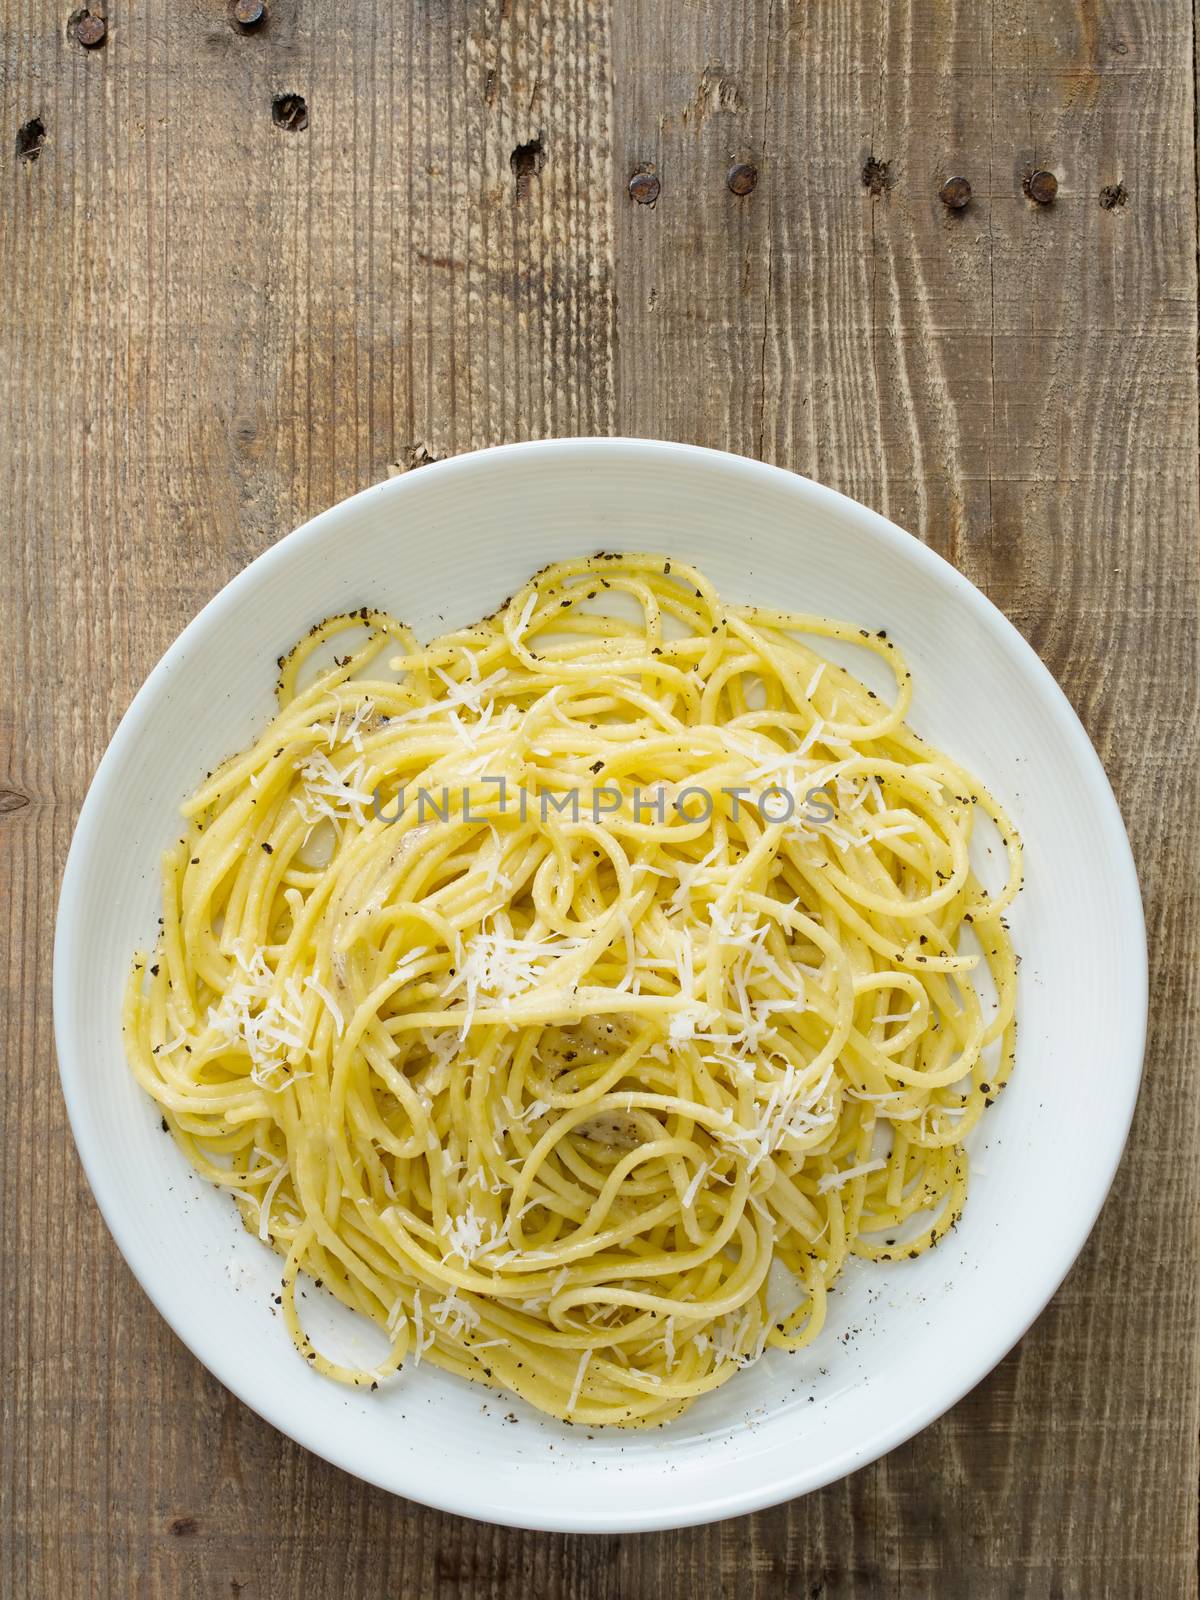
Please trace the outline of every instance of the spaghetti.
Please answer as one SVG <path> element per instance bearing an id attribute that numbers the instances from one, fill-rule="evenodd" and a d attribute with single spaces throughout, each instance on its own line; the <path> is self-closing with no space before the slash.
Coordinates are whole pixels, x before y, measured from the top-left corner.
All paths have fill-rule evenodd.
<path id="1" fill-rule="evenodd" d="M 123 1008 L 128 1060 L 197 1171 L 233 1195 L 246 1225 L 283 1256 L 281 1311 L 298 1350 L 322 1374 L 368 1386 L 419 1360 L 513 1391 L 548 1414 L 586 1424 L 652 1425 L 671 1418 L 771 1348 L 797 1350 L 820 1333 L 829 1289 L 850 1255 L 880 1261 L 927 1251 L 959 1217 L 968 1179 L 964 1141 L 1013 1065 L 1016 962 L 1002 915 L 1021 884 L 1019 837 L 986 789 L 906 727 L 912 677 L 884 631 L 723 602 L 700 571 L 653 555 L 572 560 L 539 573 L 494 616 L 423 646 L 396 620 L 368 609 L 321 623 L 280 664 L 278 713 L 249 749 L 225 762 L 183 807 L 187 833 L 162 861 L 163 930 L 153 953 L 135 956 Z M 352 1369 L 318 1352 L 301 1324 L 296 1289 L 301 1270 L 389 1333 L 390 1353 L 376 1368 Z M 821 640 L 856 644 L 888 667 L 896 683 L 891 705 L 816 647 Z M 1005 885 L 991 893 L 978 882 L 968 853 L 980 813 L 996 825 L 1008 860 Z"/>

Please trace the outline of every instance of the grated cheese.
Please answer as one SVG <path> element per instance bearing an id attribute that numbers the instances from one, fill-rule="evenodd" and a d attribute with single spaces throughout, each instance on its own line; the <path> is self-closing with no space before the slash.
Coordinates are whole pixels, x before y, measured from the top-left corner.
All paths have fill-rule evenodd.
<path id="1" fill-rule="evenodd" d="M 506 1003 L 534 988 L 548 973 L 548 964 L 581 948 L 586 941 L 579 938 L 535 939 L 518 937 L 482 930 L 468 939 L 452 980 L 444 992 L 447 999 L 460 989 L 464 990 L 464 1012 L 459 1034 L 460 1043 L 468 1035 L 481 994 Z"/>
<path id="2" fill-rule="evenodd" d="M 343 774 L 323 751 L 313 751 L 301 765 L 300 774 L 303 797 L 294 796 L 293 801 L 303 820 L 312 827 L 324 818 L 336 824 L 349 820 L 361 827 L 365 826 L 372 801 L 372 794 L 357 786 L 364 782 L 363 763 L 361 757 Z"/>
<path id="3" fill-rule="evenodd" d="M 470 1204 L 463 1213 L 447 1221 L 444 1231 L 447 1239 L 447 1256 L 457 1255 L 468 1266 L 483 1247 L 483 1221 Z"/>
<path id="4" fill-rule="evenodd" d="M 345 1024 L 340 1008 L 330 991 L 313 976 L 309 976 L 304 979 L 305 986 L 318 995 L 325 1005 L 332 1017 L 336 1035 L 340 1038 L 343 1033 Z"/>
<path id="5" fill-rule="evenodd" d="M 226 1045 L 244 1047 L 252 1062 L 251 1078 L 258 1087 L 271 1089 L 270 1077 L 282 1067 L 287 1051 L 305 1052 L 308 1048 L 308 1033 L 304 1022 L 302 997 L 296 979 L 287 979 L 281 994 L 275 990 L 276 977 L 267 963 L 263 948 L 257 948 L 248 959 L 239 945 L 233 952 L 240 972 L 208 1014 L 207 1024 Z"/>
<path id="6" fill-rule="evenodd" d="M 849 1168 L 823 1175 L 818 1181 L 818 1189 L 822 1194 L 841 1187 L 856 1178 L 886 1168 L 887 1161 L 881 1157 Z"/>
<path id="7" fill-rule="evenodd" d="M 711 1163 L 703 1163 L 696 1171 L 681 1198 L 681 1206 L 686 1210 L 691 1207 L 702 1182 L 707 1174 L 711 1169 Z"/>
<path id="8" fill-rule="evenodd" d="M 268 1240 L 271 1209 L 276 1194 L 282 1181 L 288 1174 L 289 1168 L 287 1162 L 282 1162 L 279 1170 L 271 1181 L 263 1196 L 259 1209 L 259 1238 L 264 1242 Z"/>
<path id="9" fill-rule="evenodd" d="M 472 1305 L 461 1298 L 456 1288 L 451 1287 L 445 1297 L 430 1305 L 430 1314 L 447 1332 L 451 1338 L 459 1338 L 464 1331 L 474 1331 L 479 1327 L 481 1319 L 479 1311 Z"/>
<path id="10" fill-rule="evenodd" d="M 519 642 L 524 635 L 536 605 L 538 596 L 536 589 L 528 596 L 512 635 L 515 642 Z"/>
<path id="11" fill-rule="evenodd" d="M 574 1411 L 577 1406 L 582 1388 L 585 1373 L 593 1352 L 589 1349 L 584 1351 L 581 1357 L 567 1404 L 567 1411 Z"/>

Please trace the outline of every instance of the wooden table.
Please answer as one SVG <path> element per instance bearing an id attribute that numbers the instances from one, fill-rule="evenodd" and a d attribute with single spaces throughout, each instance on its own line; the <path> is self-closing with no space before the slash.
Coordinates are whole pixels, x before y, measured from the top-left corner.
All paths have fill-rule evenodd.
<path id="1" fill-rule="evenodd" d="M 4 1074 L 0 1589 L 5 1597 L 558 1597 L 1195 1596 L 1200 1399 L 1200 1095 L 1197 1083 L 1197 310 L 1193 20 L 1185 0 L 891 0 L 268 0 L 265 22 L 238 30 L 221 0 L 111 0 L 105 29 L 40 0 L 1 0 L 0 527 L 4 554 L 0 806 Z M 57 882 L 86 782 L 134 689 L 183 624 L 242 565 L 303 518 L 386 474 L 504 439 L 610 431 L 697 441 L 787 464 L 879 508 L 947 555 L 1015 620 L 1065 686 L 1113 777 L 1140 863 L 1152 949 L 1151 1036 L 1144 1093 L 1114 1193 L 1078 1266 L 1021 1346 L 948 1417 L 878 1464 L 808 1499 L 709 1529 L 623 1539 L 540 1536 L 474 1525 L 369 1490 L 280 1437 L 212 1381 L 161 1323 L 119 1258 L 91 1201 L 68 1132 L 52 1056 L 50 951 Z M 971 185 L 961 210 L 938 200 L 953 175 Z"/>

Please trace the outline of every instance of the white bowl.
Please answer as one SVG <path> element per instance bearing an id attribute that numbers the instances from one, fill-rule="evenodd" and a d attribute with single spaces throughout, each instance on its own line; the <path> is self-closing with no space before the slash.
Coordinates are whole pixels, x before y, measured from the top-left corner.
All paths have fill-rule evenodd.
<path id="1" fill-rule="evenodd" d="M 63 1089 L 82 1160 L 103 1215 L 132 1269 L 174 1331 L 221 1381 L 278 1429 L 348 1471 L 396 1493 L 479 1519 L 550 1530 L 634 1531 L 721 1519 L 812 1490 L 880 1456 L 948 1409 L 1004 1355 L 1048 1301 L 1086 1239 L 1117 1168 L 1139 1084 L 1147 1001 L 1145 939 L 1137 881 L 1121 819 L 1099 761 L 1062 692 L 1014 627 L 952 567 L 877 514 L 803 478 L 740 458 L 664 442 L 582 439 L 510 446 L 453 459 L 372 488 L 322 514 L 266 552 L 204 608 L 154 669 L 120 724 L 87 796 L 68 859 L 59 908 L 54 967 L 55 1022 Z M 774 1351 L 665 1429 L 642 1434 L 567 1427 L 426 1365 L 373 1394 L 343 1389 L 307 1370 L 270 1305 L 280 1261 L 242 1229 L 230 1202 L 196 1179 L 124 1065 L 118 1003 L 130 953 L 156 926 L 159 850 L 177 834 L 177 805 L 216 761 L 241 745 L 270 713 L 276 657 L 321 616 L 367 603 L 394 611 L 426 636 L 487 614 L 539 566 L 596 549 L 658 549 L 699 564 L 728 598 L 831 614 L 889 630 L 907 654 L 916 680 L 912 724 L 984 778 L 1013 813 L 1027 845 L 1027 885 L 1010 917 L 1021 965 L 1017 1072 L 973 1140 L 975 1170 L 963 1221 L 938 1249 L 916 1261 L 850 1268 L 832 1300 L 829 1324 L 814 1348 L 794 1357 Z M 375 1332 L 311 1289 L 305 1316 L 346 1352 L 372 1358 Z"/>

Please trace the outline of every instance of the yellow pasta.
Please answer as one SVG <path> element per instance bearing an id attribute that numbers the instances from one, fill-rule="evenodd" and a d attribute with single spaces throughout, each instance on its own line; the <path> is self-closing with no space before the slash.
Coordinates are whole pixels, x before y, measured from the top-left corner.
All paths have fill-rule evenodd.
<path id="1" fill-rule="evenodd" d="M 829 1290 L 850 1255 L 882 1261 L 927 1251 L 959 1217 L 968 1180 L 964 1141 L 1013 1065 L 1016 962 L 1002 915 L 1020 886 L 1020 839 L 980 783 L 906 727 L 912 678 L 885 632 L 722 601 L 700 571 L 658 555 L 597 556 L 542 571 L 492 617 L 423 646 L 397 621 L 369 610 L 324 621 L 280 663 L 279 711 L 250 748 L 225 762 L 185 805 L 186 835 L 163 859 L 163 924 L 154 952 L 135 955 L 123 1009 L 128 1061 L 196 1170 L 234 1196 L 246 1226 L 283 1256 L 281 1314 L 301 1355 L 330 1378 L 370 1386 L 421 1360 L 516 1393 L 546 1413 L 590 1426 L 661 1424 L 772 1348 L 795 1351 L 819 1335 Z M 302 1325 L 296 1290 L 301 1271 L 388 1332 L 391 1352 L 376 1368 L 348 1369 L 317 1350 Z M 885 700 L 820 651 L 825 639 L 857 644 L 891 669 L 896 691 Z M 998 829 L 1008 870 L 993 891 L 976 880 L 968 849 L 981 812 Z"/>

